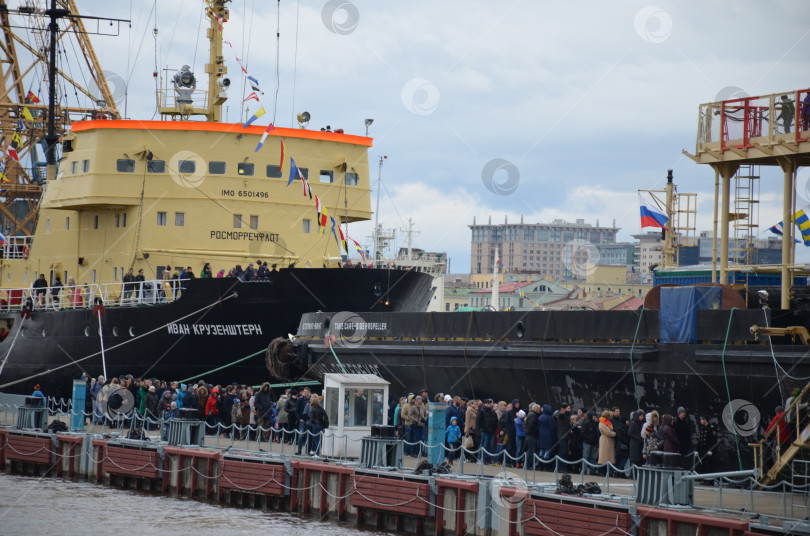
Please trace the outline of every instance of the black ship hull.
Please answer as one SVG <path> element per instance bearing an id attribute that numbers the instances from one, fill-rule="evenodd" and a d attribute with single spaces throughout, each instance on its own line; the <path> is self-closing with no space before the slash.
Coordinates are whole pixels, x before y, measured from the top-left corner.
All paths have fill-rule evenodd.
<path id="1" fill-rule="evenodd" d="M 741 448 L 765 429 L 777 405 L 783 403 L 788 390 L 810 379 L 810 348 L 786 338 L 756 340 L 749 330 L 753 324 L 765 325 L 763 310 L 699 311 L 696 343 L 661 343 L 658 310 L 610 312 L 592 311 L 365 314 L 361 326 L 345 326 L 335 342 L 337 356 L 348 372 L 375 373 L 391 382 L 392 396 L 405 395 L 426 387 L 431 395 L 440 392 L 471 397 L 552 404 L 555 409 L 563 402 L 588 411 L 620 407 L 625 415 L 637 408 L 674 414 L 681 405 L 696 419 L 702 414 L 717 422 L 723 444 L 724 465 L 737 467 L 731 420 L 737 423 Z M 307 358 L 300 366 L 316 379 L 329 372 L 341 372 L 341 367 L 324 345 L 323 336 L 331 314 L 304 314 L 297 344 L 308 346 Z M 810 312 L 767 311 L 770 326 L 810 326 Z"/>
<path id="2" fill-rule="evenodd" d="M 424 311 L 432 295 L 432 276 L 410 271 L 366 269 L 283 269 L 271 281 L 243 282 L 234 278 L 196 279 L 184 283 L 186 287 L 180 298 L 173 302 L 138 306 L 109 306 L 105 308 L 99 334 L 99 321 L 91 308 L 58 310 L 34 309 L 29 319 L 23 320 L 19 311 L 4 311 L 0 316 L 12 321 L 11 331 L 0 344 L 0 355 L 5 362 L 0 375 L 0 391 L 30 394 L 37 383 L 48 396 L 70 396 L 71 380 L 85 372 L 95 377 L 103 373 L 102 346 L 108 375 L 132 374 L 136 377 L 155 377 L 168 380 L 204 378 L 210 382 L 260 383 L 269 379 L 263 352 L 273 338 L 295 333 L 303 312 L 323 310 L 380 311 Z M 252 354 L 257 355 L 216 372 L 206 373 Z"/>

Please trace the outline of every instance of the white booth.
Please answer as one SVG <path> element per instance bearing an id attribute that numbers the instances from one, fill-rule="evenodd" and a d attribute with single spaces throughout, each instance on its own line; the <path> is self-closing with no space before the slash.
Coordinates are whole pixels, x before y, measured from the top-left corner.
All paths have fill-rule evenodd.
<path id="1" fill-rule="evenodd" d="M 387 404 L 389 393 L 389 382 L 373 374 L 324 374 L 324 386 L 325 408 L 329 421 L 329 427 L 324 432 L 321 448 L 322 455 L 329 457 L 347 457 L 360 458 L 362 438 L 371 435 L 371 426 L 387 424 Z"/>

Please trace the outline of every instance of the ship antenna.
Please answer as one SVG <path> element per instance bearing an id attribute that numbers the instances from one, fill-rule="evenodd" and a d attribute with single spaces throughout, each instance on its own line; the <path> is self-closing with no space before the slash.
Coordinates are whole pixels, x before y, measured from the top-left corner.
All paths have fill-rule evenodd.
<path id="1" fill-rule="evenodd" d="M 379 242 L 381 240 L 379 226 L 379 205 L 380 201 L 381 179 L 383 164 L 384 160 L 388 158 L 385 154 L 379 157 L 378 179 L 377 183 L 375 219 L 373 235 L 374 251 L 374 257 L 375 265 L 381 257 L 380 251 L 381 249 Z"/>

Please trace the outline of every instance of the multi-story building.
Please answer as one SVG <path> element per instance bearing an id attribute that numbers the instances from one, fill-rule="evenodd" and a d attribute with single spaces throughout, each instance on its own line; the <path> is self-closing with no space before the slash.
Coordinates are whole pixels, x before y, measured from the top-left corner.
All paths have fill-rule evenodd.
<path id="1" fill-rule="evenodd" d="M 782 238 L 775 236 L 768 236 L 750 242 L 746 240 L 730 240 L 729 247 L 729 261 L 733 264 L 781 264 Z M 713 236 L 712 231 L 702 231 L 699 236 L 697 250 L 697 262 L 684 262 L 683 258 L 679 264 L 683 266 L 693 264 L 710 264 L 712 260 Z M 719 262 L 719 239 L 718 242 L 718 253 L 717 258 Z"/>
<path id="2" fill-rule="evenodd" d="M 599 260 L 598 265 L 604 265 L 615 266 L 619 265 L 626 266 L 633 266 L 635 261 L 635 256 L 636 244 L 625 242 L 613 244 L 602 244 L 598 246 L 599 256 Z"/>
<path id="3" fill-rule="evenodd" d="M 498 310 L 528 311 L 542 308 L 544 304 L 563 298 L 571 292 L 566 288 L 549 281 L 527 281 L 525 282 L 509 282 L 499 286 Z M 469 306 L 476 308 L 489 308 L 492 304 L 492 289 L 471 290 L 469 297 Z"/>
<path id="4" fill-rule="evenodd" d="M 498 260 L 495 256 L 496 248 L 503 267 L 511 271 L 532 273 L 540 275 L 547 279 L 560 280 L 584 279 L 586 271 L 583 267 L 593 264 L 596 260 L 599 245 L 615 244 L 618 230 L 615 226 L 607 227 L 585 223 L 585 219 L 579 219 L 574 223 L 557 219 L 550 223 L 524 223 L 521 216 L 520 223 L 509 224 L 507 220 L 502 224 L 491 224 L 491 218 L 487 224 L 477 224 L 475 219 L 470 227 L 472 232 L 471 251 L 471 274 L 492 273 L 493 264 Z"/>
<path id="5" fill-rule="evenodd" d="M 636 246 L 635 262 L 641 277 L 641 282 L 650 282 L 652 279 L 651 267 L 653 270 L 661 265 L 663 257 L 663 243 L 660 230 L 643 234 L 632 235 L 638 242 Z"/>

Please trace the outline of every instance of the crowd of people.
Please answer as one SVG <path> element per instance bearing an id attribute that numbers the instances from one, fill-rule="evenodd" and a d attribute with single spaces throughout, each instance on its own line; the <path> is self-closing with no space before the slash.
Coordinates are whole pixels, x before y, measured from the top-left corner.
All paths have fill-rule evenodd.
<path id="1" fill-rule="evenodd" d="M 700 416 L 695 424 L 682 406 L 673 415 L 637 409 L 628 415 L 617 407 L 597 412 L 579 408 L 575 413 L 569 403 L 560 404 L 556 410 L 549 404 L 529 403 L 525 410 L 517 398 L 509 402 L 438 394 L 433 397 L 434 402 L 445 404 L 445 431 L 443 443 L 449 464 L 463 455 L 470 461 L 519 467 L 525 462 L 530 468 L 549 469 L 554 467 L 568 469 L 581 460 L 587 461 L 585 471 L 592 474 L 603 473 L 608 462 L 620 471 L 631 465 L 645 465 L 654 451 L 677 454 L 704 472 L 712 472 L 716 461 L 717 428 L 706 416 Z M 181 409 L 196 410 L 198 418 L 205 421 L 207 433 L 248 440 L 283 442 L 295 445 L 297 454 L 320 455 L 320 434 L 329 424 L 322 397 L 306 388 L 288 388 L 278 398 L 267 381 L 258 389 L 245 384 L 211 385 L 201 380 L 193 384 L 126 377 L 87 379 L 88 408 L 94 423 L 120 427 L 122 417 L 115 412 L 124 402 L 119 389 L 129 390 L 133 407 L 148 429 L 154 430 L 161 420 L 177 417 Z M 417 457 L 426 453 L 430 397 L 426 389 L 389 402 L 388 424 L 395 427 L 399 438 L 404 439 L 404 455 Z M 380 415 L 371 417 L 374 423 L 380 422 Z M 372 411 L 381 414 L 381 407 L 374 406 Z"/>
<path id="2" fill-rule="evenodd" d="M 320 455 L 320 433 L 329 425 L 320 395 L 312 394 L 309 388 L 289 388 L 277 399 L 267 381 L 259 389 L 243 384 L 218 385 L 208 384 L 202 380 L 193 384 L 162 381 L 155 378 L 143 379 L 125 375 L 108 379 L 103 377 L 89 378 L 86 374 L 82 376 L 87 383 L 87 404 L 85 411 L 93 423 L 113 427 L 136 428 L 143 426 L 147 431 L 156 429 L 166 420 L 179 417 L 181 410 L 196 410 L 192 412 L 185 411 L 183 417 L 195 416 L 206 423 L 206 433 L 239 440 L 286 442 L 297 446 L 297 454 Z M 127 389 L 129 395 L 119 392 Z M 130 400 L 131 404 L 126 403 L 125 398 Z"/>
<path id="3" fill-rule="evenodd" d="M 445 419 L 446 428 L 444 441 L 449 464 L 463 454 L 469 461 L 481 460 L 484 464 L 519 466 L 524 462 L 534 469 L 536 459 L 540 468 L 567 467 L 582 459 L 589 463 L 585 470 L 592 474 L 603 473 L 608 462 L 620 470 L 630 465 L 645 465 L 654 451 L 679 454 L 685 459 L 695 454 L 703 472 L 711 472 L 715 466 L 717 437 L 717 428 L 704 416 L 700 416 L 696 426 L 683 407 L 679 407 L 674 415 L 659 415 L 658 411 L 636 410 L 626 416 L 618 406 L 598 412 L 579 408 L 575 414 L 570 404 L 563 403 L 556 410 L 549 404 L 530 403 L 524 411 L 519 400 L 496 402 L 489 398 L 483 400 L 440 394 L 433 401 L 447 404 Z M 393 422 L 402 438 L 406 440 L 405 455 L 416 456 L 421 453 L 417 443 L 426 439 L 429 397 L 427 390 L 401 398 L 393 413 Z M 556 456 L 565 460 L 552 463 Z"/>

